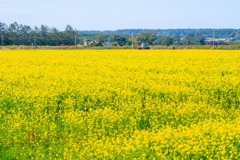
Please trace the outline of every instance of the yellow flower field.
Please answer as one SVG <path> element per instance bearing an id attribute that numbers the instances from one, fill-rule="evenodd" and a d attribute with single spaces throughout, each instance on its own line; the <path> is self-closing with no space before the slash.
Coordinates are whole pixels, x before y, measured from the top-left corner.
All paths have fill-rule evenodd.
<path id="1" fill-rule="evenodd" d="M 240 51 L 200 50 L 91 50 L 66 50 L 62 51 L 52 50 L 5 51 L 0 50 L 0 159 L 240 159 Z"/>

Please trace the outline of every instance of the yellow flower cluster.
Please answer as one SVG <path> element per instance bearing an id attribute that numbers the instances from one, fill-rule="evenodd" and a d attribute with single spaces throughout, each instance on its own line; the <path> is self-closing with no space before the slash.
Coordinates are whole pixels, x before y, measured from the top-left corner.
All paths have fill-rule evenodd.
<path id="1" fill-rule="evenodd" d="M 194 50 L 72 50 L 59 51 L 55 50 L 26 50 L 6 51 L 0 50 L 0 159 L 240 159 L 240 51 Z"/>

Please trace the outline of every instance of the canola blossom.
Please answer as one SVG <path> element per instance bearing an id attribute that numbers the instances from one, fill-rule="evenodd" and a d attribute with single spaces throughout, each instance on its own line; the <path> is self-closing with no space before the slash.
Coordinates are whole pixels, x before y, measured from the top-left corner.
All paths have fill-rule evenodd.
<path id="1" fill-rule="evenodd" d="M 240 51 L 200 50 L 63 50 L 25 50 L 8 51 L 0 50 L 0 159 L 240 159 Z"/>

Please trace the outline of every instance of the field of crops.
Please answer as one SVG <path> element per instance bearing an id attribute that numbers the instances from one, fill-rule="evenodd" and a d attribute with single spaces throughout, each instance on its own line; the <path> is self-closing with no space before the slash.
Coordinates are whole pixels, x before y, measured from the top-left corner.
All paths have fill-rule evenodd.
<path id="1" fill-rule="evenodd" d="M 150 50 L 146 51 L 130 50 L 85 50 L 59 51 L 55 50 L 7 51 L 1 50 L 0 55 L 0 159 L 53 159 L 57 158 L 66 159 L 166 159 L 240 159 L 240 51 L 188 50 Z"/>

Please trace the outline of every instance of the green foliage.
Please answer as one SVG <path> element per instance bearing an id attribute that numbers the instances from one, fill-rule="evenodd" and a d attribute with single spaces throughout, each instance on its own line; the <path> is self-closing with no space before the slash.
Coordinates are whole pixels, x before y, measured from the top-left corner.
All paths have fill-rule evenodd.
<path id="1" fill-rule="evenodd" d="M 137 44 L 146 43 L 151 44 L 149 45 L 153 44 L 156 39 L 157 39 L 156 34 L 156 33 L 148 31 L 146 32 L 141 32 L 139 36 L 136 37 L 136 42 Z"/>
<path id="2" fill-rule="evenodd" d="M 30 26 L 26 25 L 19 24 L 16 22 L 13 23 L 8 26 L 0 22 L 0 31 L 4 32 L 3 37 L 4 43 L 2 44 L 7 45 L 25 45 L 29 46 L 34 45 L 44 46 L 51 45 L 49 46 L 69 45 L 74 45 L 75 41 L 75 35 L 78 33 L 69 25 L 67 25 L 65 31 L 60 31 L 55 28 L 49 28 L 49 27 L 45 25 L 41 25 L 40 28 L 36 27 L 32 28 Z"/>
<path id="3" fill-rule="evenodd" d="M 103 44 L 105 40 L 104 35 L 100 34 L 96 36 L 96 40 L 98 44 L 97 43 L 98 46 L 102 46 L 102 42 Z"/>
<path id="4" fill-rule="evenodd" d="M 136 45 L 143 43 L 147 43 L 151 45 L 164 45 L 168 46 L 172 45 L 176 46 L 181 45 L 206 45 L 206 38 L 213 38 L 213 29 L 158 29 L 154 30 L 142 29 L 130 29 L 111 31 L 76 31 L 69 25 L 67 25 L 64 31 L 60 31 L 56 28 L 51 28 L 45 25 L 41 25 L 40 27 L 31 27 L 27 25 L 18 24 L 17 22 L 12 23 L 8 25 L 4 23 L 0 22 L 0 34 L 3 35 L 3 45 L 23 45 L 32 46 L 30 45 L 39 46 L 46 46 L 75 45 L 75 35 L 77 35 L 77 44 L 84 44 L 84 37 L 90 40 L 94 40 L 98 42 L 95 46 L 101 46 L 104 41 L 111 41 L 114 45 L 119 46 L 128 46 L 132 45 L 131 38 L 132 33 L 135 37 L 134 41 Z M 227 38 L 233 41 L 240 40 L 240 30 L 234 29 L 215 29 L 215 38 Z M 225 45 L 225 43 L 216 42 L 216 45 Z M 207 45 L 212 45 L 208 43 Z"/>
<path id="5" fill-rule="evenodd" d="M 125 45 L 127 40 L 126 39 L 124 36 L 120 35 L 114 35 L 112 36 L 111 36 L 109 40 L 110 40 L 110 42 L 114 43 L 118 46 L 124 46 Z"/>
<path id="6" fill-rule="evenodd" d="M 163 37 L 162 41 L 162 45 L 164 45 L 168 46 L 173 44 L 173 39 L 170 37 Z"/>
<path id="7" fill-rule="evenodd" d="M 204 45 L 205 43 L 206 37 L 202 36 L 204 35 L 198 34 L 196 35 L 190 34 L 188 35 L 184 38 L 182 43 L 185 45 Z"/>

